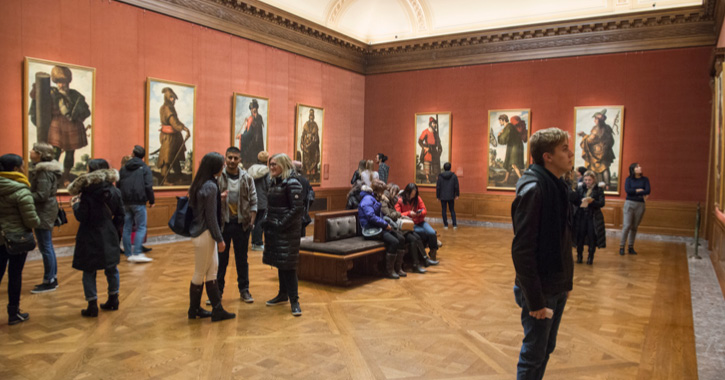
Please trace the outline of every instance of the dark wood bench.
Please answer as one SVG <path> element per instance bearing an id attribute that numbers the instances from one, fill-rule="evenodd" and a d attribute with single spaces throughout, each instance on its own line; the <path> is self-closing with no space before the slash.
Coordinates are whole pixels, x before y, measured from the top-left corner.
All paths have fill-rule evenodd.
<path id="1" fill-rule="evenodd" d="M 322 212 L 315 214 L 314 235 L 301 240 L 298 274 L 299 278 L 303 280 L 343 286 L 347 286 L 352 283 L 347 275 L 353 274 L 380 276 L 379 265 L 383 259 L 385 250 L 383 242 L 364 240 L 359 227 L 357 210 L 343 210 L 345 211 Z"/>

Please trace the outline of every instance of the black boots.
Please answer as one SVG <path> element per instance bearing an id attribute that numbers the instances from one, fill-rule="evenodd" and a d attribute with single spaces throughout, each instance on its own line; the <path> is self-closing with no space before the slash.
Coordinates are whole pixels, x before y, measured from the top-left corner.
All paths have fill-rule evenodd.
<path id="1" fill-rule="evenodd" d="M 98 309 L 97 300 L 91 300 L 93 301 L 88 301 L 88 305 L 87 309 L 85 309 L 81 310 L 81 315 L 85 317 L 97 317 L 98 315 L 99 310 Z"/>
<path id="2" fill-rule="evenodd" d="M 421 251 L 423 263 L 425 267 L 427 267 L 433 265 L 438 265 L 439 262 L 437 261 L 431 260 L 427 254 L 425 252 L 424 247 Z"/>
<path id="3" fill-rule="evenodd" d="M 397 258 L 397 254 L 394 252 L 387 252 L 385 259 L 385 277 L 392 279 L 399 279 L 399 275 L 394 268 L 395 262 Z"/>
<path id="4" fill-rule="evenodd" d="M 625 255 L 625 251 L 624 246 L 620 246 L 619 251 L 619 255 L 623 256 Z"/>
<path id="5" fill-rule="evenodd" d="M 212 317 L 212 313 L 202 308 L 200 305 L 203 289 L 203 285 L 196 285 L 192 283 L 190 285 L 190 290 L 189 294 L 190 298 L 190 306 L 188 312 L 188 319 L 204 318 Z"/>
<path id="6" fill-rule="evenodd" d="M 426 271 L 423 266 L 420 265 L 420 259 L 418 253 L 418 251 L 414 249 L 415 248 L 411 246 L 410 250 L 412 263 L 412 271 L 415 273 L 426 273 Z"/>
<path id="7" fill-rule="evenodd" d="M 29 319 L 29 313 L 24 313 L 20 311 L 19 306 L 13 306 L 7 305 L 8 319 L 8 325 L 14 325 L 23 322 Z"/>
<path id="8" fill-rule="evenodd" d="M 406 251 L 405 249 L 401 249 L 403 250 L 398 250 L 395 262 L 394 270 L 398 275 L 400 277 L 407 277 L 407 273 L 403 270 L 402 266 L 404 258 Z"/>
<path id="9" fill-rule="evenodd" d="M 634 249 L 633 245 L 629 245 L 628 248 L 628 254 L 633 255 L 637 255 L 637 253 Z"/>
<path id="10" fill-rule="evenodd" d="M 119 306 L 119 295 L 117 294 L 109 294 L 109 297 L 106 303 L 101 304 L 100 307 L 101 309 L 109 311 L 110 310 L 118 310 Z"/>
<path id="11" fill-rule="evenodd" d="M 583 246 L 581 247 L 577 246 L 577 263 L 582 263 L 583 259 Z"/>
<path id="12" fill-rule="evenodd" d="M 435 262 L 435 264 L 430 264 L 432 265 L 436 265 L 438 264 L 437 257 L 437 252 L 438 248 L 437 246 L 435 247 L 431 247 L 429 252 L 430 260 L 433 262 Z"/>
<path id="13" fill-rule="evenodd" d="M 205 283 L 206 287 L 207 295 L 212 304 L 213 308 L 211 315 L 212 322 L 222 321 L 223 320 L 232 319 L 236 317 L 235 313 L 230 313 L 224 310 L 221 303 L 221 295 L 219 291 L 218 285 L 216 280 L 208 281 Z"/>
<path id="14" fill-rule="evenodd" d="M 594 257 L 594 252 L 589 252 L 589 253 L 587 260 L 587 264 L 592 266 Z"/>

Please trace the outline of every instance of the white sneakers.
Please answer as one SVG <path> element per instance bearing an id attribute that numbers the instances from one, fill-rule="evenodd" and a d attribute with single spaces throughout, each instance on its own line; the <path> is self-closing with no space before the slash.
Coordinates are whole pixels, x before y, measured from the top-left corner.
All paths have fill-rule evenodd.
<path id="1" fill-rule="evenodd" d="M 141 253 L 142 254 L 128 256 L 127 259 L 128 262 L 139 263 L 147 263 L 153 261 L 153 259 L 149 257 L 148 258 L 145 254 Z"/>
<path id="2" fill-rule="evenodd" d="M 256 245 L 252 244 L 251 250 L 254 251 L 264 251 L 264 245 Z"/>

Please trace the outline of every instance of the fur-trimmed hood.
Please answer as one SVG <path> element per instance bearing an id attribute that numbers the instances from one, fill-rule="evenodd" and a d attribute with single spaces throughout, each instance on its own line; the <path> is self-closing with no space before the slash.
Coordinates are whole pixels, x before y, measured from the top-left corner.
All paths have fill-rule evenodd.
<path id="1" fill-rule="evenodd" d="M 30 170 L 38 172 L 43 171 L 52 172 L 58 176 L 62 175 L 62 167 L 60 163 L 56 160 L 51 161 L 39 162 L 31 166 Z"/>
<path id="2" fill-rule="evenodd" d="M 78 195 L 83 189 L 95 184 L 99 184 L 105 181 L 105 182 L 114 183 L 118 181 L 119 177 L 118 171 L 114 169 L 103 169 L 88 173 L 83 174 L 74 180 L 67 188 L 71 195 Z"/>
<path id="3" fill-rule="evenodd" d="M 265 165 L 259 164 L 255 164 L 250 166 L 247 170 L 248 174 L 252 176 L 252 178 L 256 180 L 263 177 L 269 173 L 269 168 Z"/>

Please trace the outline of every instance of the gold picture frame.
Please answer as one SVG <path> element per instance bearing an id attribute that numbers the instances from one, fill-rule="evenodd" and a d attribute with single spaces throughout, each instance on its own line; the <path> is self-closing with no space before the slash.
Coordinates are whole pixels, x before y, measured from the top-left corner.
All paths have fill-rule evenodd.
<path id="1" fill-rule="evenodd" d="M 529 147 L 528 140 L 531 136 L 531 108 L 513 109 L 488 110 L 487 154 L 488 172 L 486 186 L 487 190 L 495 190 L 514 191 L 516 183 L 528 166 L 529 161 Z"/>
<path id="2" fill-rule="evenodd" d="M 414 133 L 415 131 L 414 181 L 418 186 L 425 187 L 435 187 L 438 175 L 442 170 L 444 164 L 451 161 L 452 153 L 452 116 L 451 112 L 424 112 L 415 114 Z M 437 124 L 437 131 L 433 132 L 428 129 L 434 119 Z M 437 132 L 439 143 L 435 143 L 435 137 Z M 438 160 L 438 165 L 434 164 Z"/>
<path id="3" fill-rule="evenodd" d="M 233 96 L 233 100 L 231 130 L 231 146 L 235 146 L 241 150 L 242 162 L 243 167 L 247 169 L 252 165 L 257 163 L 257 155 L 261 150 L 268 151 L 269 121 L 270 98 L 234 92 Z M 246 128 L 245 124 L 250 123 L 258 124 L 260 122 L 254 123 L 255 117 L 252 115 L 251 106 L 253 102 L 257 102 L 257 114 L 261 121 L 262 125 L 261 138 L 262 138 L 261 149 L 259 149 L 260 145 L 257 141 L 258 137 L 253 134 L 249 140 L 245 139 L 244 144 L 252 148 L 250 152 L 245 152 L 249 150 L 242 146 L 242 128 Z M 249 128 L 256 128 L 253 124 Z"/>
<path id="4" fill-rule="evenodd" d="M 312 186 L 321 186 L 322 174 L 321 174 L 323 158 L 324 116 L 325 118 L 324 108 L 297 103 L 296 107 L 295 118 L 295 130 L 292 160 L 300 160 L 303 164 L 302 175 L 309 181 Z M 309 121 L 314 121 L 314 125 L 305 129 Z M 310 120 L 311 113 L 315 116 L 313 120 Z M 304 142 L 307 146 L 301 146 Z"/>
<path id="5" fill-rule="evenodd" d="M 148 77 L 146 83 L 146 108 L 145 123 L 146 161 L 152 172 L 155 189 L 187 189 L 191 184 L 194 174 L 196 86 L 184 83 Z M 167 103 L 173 95 L 177 99 L 171 104 Z M 190 144 L 191 150 L 187 149 Z M 186 130 L 188 134 L 184 137 Z"/>
<path id="6" fill-rule="evenodd" d="M 574 107 L 575 142 L 574 147 L 575 157 L 574 164 L 575 168 L 583 166 L 590 170 L 594 171 L 598 182 L 605 182 L 604 193 L 608 195 L 619 195 L 622 184 L 629 173 L 622 173 L 622 151 L 624 131 L 624 105 L 598 106 Z M 596 127 L 594 121 L 595 115 L 600 121 L 603 113 L 605 126 Z M 593 128 L 598 128 L 595 134 Z M 613 159 L 609 156 L 613 154 Z"/>

